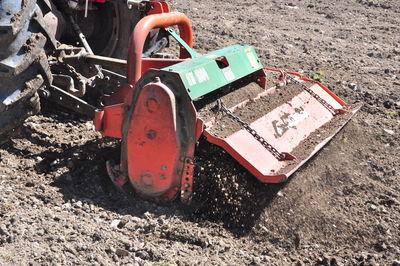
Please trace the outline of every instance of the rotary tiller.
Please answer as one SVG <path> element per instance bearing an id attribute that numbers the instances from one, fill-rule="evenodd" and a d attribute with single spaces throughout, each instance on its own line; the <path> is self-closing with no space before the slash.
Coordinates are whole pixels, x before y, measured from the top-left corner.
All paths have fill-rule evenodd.
<path id="1" fill-rule="evenodd" d="M 194 166 L 193 159 L 196 143 L 203 134 L 209 142 L 221 147 L 262 182 L 271 183 L 283 182 L 328 142 L 350 119 L 361 106 L 347 104 L 319 82 L 302 77 L 298 74 L 263 67 L 253 47 L 249 46 L 234 45 L 203 55 L 198 54 L 192 49 L 193 41 L 191 23 L 183 13 L 166 11 L 162 13 L 146 16 L 136 26 L 131 38 L 127 63 L 127 83 L 116 92 L 104 98 L 105 107 L 95 111 L 94 125 L 103 135 L 122 139 L 121 160 L 119 165 L 106 164 L 111 180 L 120 188 L 131 187 L 141 196 L 158 201 L 174 200 L 179 194 L 183 201 L 189 202 L 191 198 Z M 144 44 L 150 30 L 163 27 L 180 45 L 180 59 L 142 58 Z M 170 30 L 172 26 L 179 26 L 179 35 Z M 100 64 L 102 59 L 97 58 L 96 62 Z"/>

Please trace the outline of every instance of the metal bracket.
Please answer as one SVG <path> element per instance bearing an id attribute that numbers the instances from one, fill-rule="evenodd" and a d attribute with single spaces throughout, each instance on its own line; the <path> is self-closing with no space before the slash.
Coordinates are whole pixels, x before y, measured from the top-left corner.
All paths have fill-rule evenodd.
<path id="1" fill-rule="evenodd" d="M 145 7 L 147 1 L 139 0 L 126 0 L 127 5 L 129 9 L 132 9 L 132 7 L 137 7 L 141 8 Z"/>
<path id="2" fill-rule="evenodd" d="M 69 56 L 71 55 L 66 55 L 62 57 L 62 61 L 67 64 L 74 64 L 85 63 L 91 65 L 100 65 L 103 67 L 109 68 L 113 70 L 114 71 L 127 71 L 127 61 L 125 60 L 108 57 L 100 56 L 96 55 L 92 55 L 85 52 L 81 52 L 81 53 L 75 55 Z"/>
<path id="3" fill-rule="evenodd" d="M 183 47 L 184 47 L 187 52 L 188 52 L 191 57 L 191 58 L 195 58 L 199 56 L 199 54 L 190 47 L 177 33 L 172 30 L 172 29 L 169 28 L 165 30 Z"/>
<path id="4" fill-rule="evenodd" d="M 193 158 L 187 157 L 183 160 L 184 167 L 183 168 L 181 187 L 181 201 L 184 203 L 189 204 L 191 200 L 193 188 L 192 189 L 193 183 L 193 175 L 194 167 Z"/>
<path id="5" fill-rule="evenodd" d="M 55 86 L 52 86 L 46 90 L 42 89 L 38 91 L 41 96 L 62 106 L 76 112 L 87 116 L 92 119 L 93 117 L 94 119 L 95 111 L 98 109 L 79 98 L 74 96 L 71 94 Z"/>

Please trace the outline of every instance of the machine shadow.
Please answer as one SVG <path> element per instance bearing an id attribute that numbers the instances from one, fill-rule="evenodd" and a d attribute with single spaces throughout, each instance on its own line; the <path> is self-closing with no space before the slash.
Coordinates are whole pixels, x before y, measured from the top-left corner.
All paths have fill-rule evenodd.
<path id="1" fill-rule="evenodd" d="M 44 151 L 35 155 L 45 159 L 35 164 L 35 171 L 39 174 L 49 174 L 54 173 L 61 169 L 63 173 L 55 177 L 51 185 L 58 188 L 65 201 L 80 201 L 84 203 L 92 204 L 113 212 L 123 215 L 141 216 L 148 212 L 169 217 L 179 215 L 180 219 L 195 222 L 211 222 L 222 225 L 228 230 L 239 237 L 247 235 L 257 223 L 267 207 L 274 199 L 279 191 L 285 185 L 279 184 L 263 184 L 250 174 L 224 151 L 218 147 L 202 140 L 196 149 L 194 194 L 192 204 L 188 206 L 182 204 L 179 200 L 166 204 L 159 204 L 143 200 L 133 194 L 123 193 L 114 187 L 107 174 L 105 166 L 107 160 L 119 161 L 120 155 L 119 141 L 109 138 L 102 138 L 88 141 L 82 145 L 48 143 L 41 134 L 33 128 L 26 127 L 20 137 L 37 145 L 48 148 Z M 30 153 L 9 145 L 8 150 L 14 154 L 30 156 Z M 62 147 L 60 153 L 49 148 L 55 145 Z"/>
<path id="2" fill-rule="evenodd" d="M 195 163 L 196 171 L 193 200 L 191 205 L 184 205 L 178 199 L 174 202 L 161 204 L 147 201 L 140 198 L 133 194 L 124 193 L 114 187 L 107 174 L 105 164 L 107 160 L 118 160 L 120 156 L 120 150 L 117 143 L 100 139 L 78 147 L 73 147 L 64 154 L 59 154 L 60 158 L 70 158 L 69 170 L 56 178 L 52 185 L 58 188 L 66 201 L 74 200 L 89 203 L 122 215 L 142 216 L 147 212 L 168 217 L 179 216 L 182 220 L 194 222 L 212 222 L 218 224 L 222 224 L 225 228 L 238 237 L 247 235 L 257 223 L 267 207 L 273 200 L 278 192 L 284 185 L 262 184 L 237 163 L 227 154 L 213 145 L 203 142 L 199 145 Z M 75 153 L 83 153 L 87 158 L 74 158 L 70 156 Z M 222 164 L 218 165 L 216 160 L 211 160 L 209 154 L 218 158 Z M 211 165 L 211 161 L 216 163 Z"/>

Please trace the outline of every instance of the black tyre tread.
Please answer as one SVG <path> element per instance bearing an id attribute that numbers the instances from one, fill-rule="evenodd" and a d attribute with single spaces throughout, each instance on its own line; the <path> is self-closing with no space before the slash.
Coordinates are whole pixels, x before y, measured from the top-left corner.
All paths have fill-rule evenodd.
<path id="1" fill-rule="evenodd" d="M 40 105 L 37 90 L 44 85 L 51 85 L 52 78 L 46 55 L 46 51 L 50 51 L 54 49 L 56 41 L 49 36 L 42 14 L 36 0 L 2 0 L 0 3 L 0 37 L 0 44 L 2 48 L 0 52 L 0 143 L 9 137 L 23 122 L 28 117 L 37 113 L 40 109 Z M 9 17 L 3 18 L 3 12 L 10 14 L 14 14 L 14 19 Z M 3 10 L 8 6 L 13 6 L 14 10 Z M 19 11 L 14 4 L 20 2 Z"/>
<path id="2" fill-rule="evenodd" d="M 24 85 L 25 89 L 21 89 L 25 93 L 16 101 L 12 108 L 4 110 L 1 115 L 0 126 L 2 132 L 7 132 L 12 131 L 15 127 L 19 125 L 27 118 L 32 115 L 36 114 L 40 109 L 40 102 L 38 97 L 37 90 L 43 83 L 43 78 L 39 75 L 31 80 L 27 81 Z M 20 119 L 15 119 L 16 116 Z"/>
<path id="3" fill-rule="evenodd" d="M 141 13 L 138 9 L 134 8 L 130 9 L 126 8 L 126 4 L 122 1 L 115 1 L 115 8 L 117 8 L 119 13 L 119 18 L 120 28 L 118 38 L 118 42 L 114 50 L 113 54 L 107 56 L 109 56 L 123 59 L 127 59 L 127 57 L 129 46 L 129 41 L 132 33 L 136 25 L 141 18 Z"/>
<path id="4" fill-rule="evenodd" d="M 30 20 L 36 8 L 36 0 L 3 0 L 0 4 L 0 44 L 4 45 L 4 42 L 8 42 L 12 41 L 15 37 L 26 25 Z"/>
<path id="5" fill-rule="evenodd" d="M 46 38 L 40 33 L 35 33 L 30 36 L 25 43 L 18 52 L 11 55 L 7 59 L 0 62 L 0 79 L 8 79 L 12 77 L 17 76 L 27 69 L 31 65 L 35 62 L 35 60 L 39 57 L 43 50 L 43 48 L 46 42 Z M 17 53 L 22 53 L 23 52 L 25 56 L 21 58 Z"/>

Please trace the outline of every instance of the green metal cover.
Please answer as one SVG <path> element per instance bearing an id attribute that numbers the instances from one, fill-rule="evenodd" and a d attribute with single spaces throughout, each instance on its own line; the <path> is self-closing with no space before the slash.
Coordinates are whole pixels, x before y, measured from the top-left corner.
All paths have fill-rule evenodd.
<path id="1" fill-rule="evenodd" d="M 194 100 L 213 91 L 255 72 L 262 69 L 262 65 L 253 47 L 249 46 L 233 45 L 183 62 L 163 69 L 165 71 L 173 72 L 178 74 L 183 82 L 190 97 Z M 217 61 L 225 62 L 225 64 L 221 63 L 218 65 Z"/>

